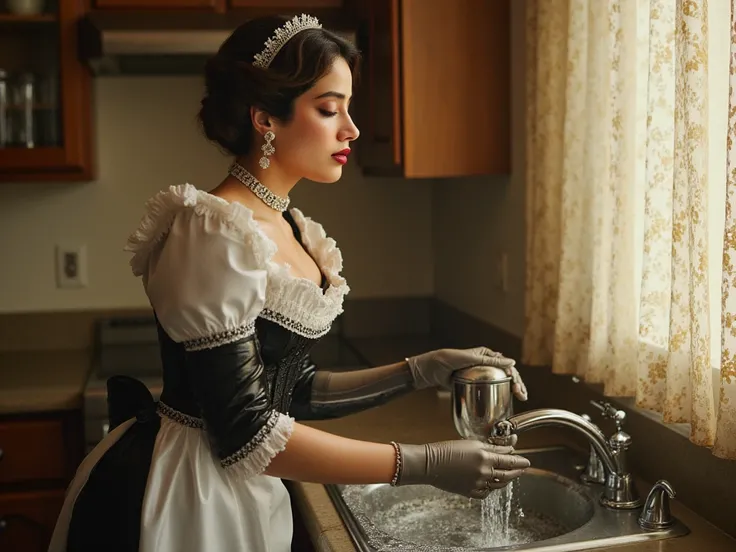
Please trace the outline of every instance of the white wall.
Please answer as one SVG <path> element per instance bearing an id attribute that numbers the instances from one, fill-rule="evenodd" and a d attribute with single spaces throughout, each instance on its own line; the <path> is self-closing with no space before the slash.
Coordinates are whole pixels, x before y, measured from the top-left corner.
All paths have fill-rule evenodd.
<path id="1" fill-rule="evenodd" d="M 518 336 L 523 334 L 525 253 L 524 112 L 524 2 L 512 2 L 512 137 L 513 171 L 510 177 L 478 177 L 436 181 L 433 185 L 433 225 L 435 248 L 435 292 L 439 299 L 486 322 L 490 323 Z M 504 293 L 497 285 L 497 261 L 501 252 L 506 252 L 508 260 L 508 291 Z M 472 139 L 472 132 L 468 132 L 465 139 Z"/>
<path id="2" fill-rule="evenodd" d="M 220 181 L 229 162 L 201 136 L 194 121 L 202 89 L 199 78 L 127 77 L 95 79 L 96 132 L 99 173 L 95 183 L 20 183 L 0 184 L 0 234 L 4 237 L 0 281 L 0 312 L 21 312 L 77 309 L 145 307 L 147 302 L 139 281 L 131 275 L 122 247 L 143 213 L 143 202 L 161 188 L 186 182 L 207 190 Z M 432 189 L 431 182 L 364 178 L 349 163 L 344 178 L 335 185 L 300 184 L 293 193 L 293 203 L 324 225 L 328 233 L 337 240 L 345 259 L 345 274 L 352 289 L 350 297 L 416 296 L 434 293 L 431 233 Z M 78 290 L 56 289 L 54 266 L 54 246 L 61 241 L 87 245 L 89 286 Z"/>

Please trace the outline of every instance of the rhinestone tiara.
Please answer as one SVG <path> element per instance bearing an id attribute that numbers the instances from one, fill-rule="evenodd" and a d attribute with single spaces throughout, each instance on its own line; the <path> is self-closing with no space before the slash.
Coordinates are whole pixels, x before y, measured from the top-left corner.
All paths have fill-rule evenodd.
<path id="1" fill-rule="evenodd" d="M 292 38 L 301 31 L 312 28 L 320 28 L 322 27 L 317 18 L 302 13 L 301 16 L 295 16 L 280 27 L 276 29 L 273 35 L 265 42 L 263 50 L 254 56 L 253 65 L 260 68 L 267 69 L 282 47 Z"/>

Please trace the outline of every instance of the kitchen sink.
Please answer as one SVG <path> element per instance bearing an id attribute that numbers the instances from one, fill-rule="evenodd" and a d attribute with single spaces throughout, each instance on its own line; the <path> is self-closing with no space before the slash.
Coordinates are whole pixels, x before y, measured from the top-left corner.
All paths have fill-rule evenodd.
<path id="1" fill-rule="evenodd" d="M 357 549 L 361 552 L 383 552 L 399 550 L 409 552 L 457 552 L 469 550 L 533 550 L 537 552 L 562 552 L 610 547 L 617 545 L 671 538 L 688 534 L 689 530 L 678 520 L 667 529 L 648 531 L 641 528 L 637 521 L 641 509 L 629 510 L 611 510 L 599 504 L 602 486 L 581 484 L 579 476 L 585 465 L 585 458 L 564 446 L 517 451 L 530 460 L 532 466 L 510 486 L 494 493 L 484 501 L 470 499 L 426 486 L 392 487 L 386 484 L 364 485 L 326 485 L 327 490 Z"/>

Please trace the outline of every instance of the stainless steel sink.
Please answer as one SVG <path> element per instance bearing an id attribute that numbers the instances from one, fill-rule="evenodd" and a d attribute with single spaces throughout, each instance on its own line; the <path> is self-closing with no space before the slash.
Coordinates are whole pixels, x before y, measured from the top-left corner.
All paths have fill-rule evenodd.
<path id="1" fill-rule="evenodd" d="M 429 486 L 392 487 L 388 485 L 328 485 L 327 490 L 348 530 L 357 549 L 361 552 L 382 552 L 386 551 L 425 552 L 480 550 L 534 550 L 538 552 L 562 552 L 600 548 L 623 544 L 670 538 L 688 534 L 688 529 L 678 520 L 666 530 L 644 531 L 636 521 L 641 510 L 611 510 L 600 505 L 599 499 L 602 489 L 600 485 L 587 486 L 578 481 L 585 459 L 567 448 L 556 447 L 518 451 L 531 460 L 532 467 L 509 488 L 494 494 L 486 501 L 473 500 L 441 491 Z M 503 528 L 493 523 L 505 519 L 509 522 Z"/>

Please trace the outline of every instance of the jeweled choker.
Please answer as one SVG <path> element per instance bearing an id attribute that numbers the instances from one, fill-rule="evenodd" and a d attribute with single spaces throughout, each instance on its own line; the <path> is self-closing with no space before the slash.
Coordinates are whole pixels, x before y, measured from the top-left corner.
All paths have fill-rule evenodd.
<path id="1" fill-rule="evenodd" d="M 290 202 L 290 198 L 284 198 L 275 194 L 265 186 L 248 171 L 236 162 L 231 165 L 228 172 L 240 182 L 248 188 L 260 199 L 267 205 L 273 209 L 282 212 L 286 211 Z"/>

